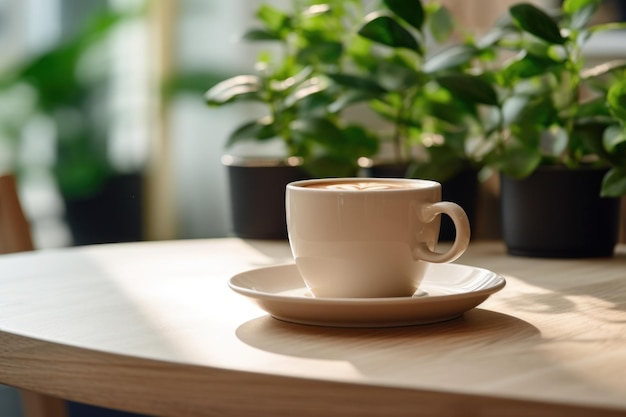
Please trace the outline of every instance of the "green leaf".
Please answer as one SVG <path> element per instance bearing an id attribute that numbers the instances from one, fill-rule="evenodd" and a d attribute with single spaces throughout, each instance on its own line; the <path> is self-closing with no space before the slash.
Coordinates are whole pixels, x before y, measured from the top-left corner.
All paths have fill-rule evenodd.
<path id="1" fill-rule="evenodd" d="M 415 162 L 411 163 L 407 171 L 407 178 L 417 178 L 428 179 L 440 182 L 444 182 L 460 172 L 467 167 L 467 162 L 461 158 L 452 148 L 445 146 L 433 146 L 425 149 L 428 156 L 428 161 L 424 162 Z"/>
<path id="2" fill-rule="evenodd" d="M 332 103 L 327 107 L 327 111 L 333 114 L 339 113 L 346 108 L 354 104 L 369 101 L 377 97 L 378 96 L 366 91 L 349 90 L 344 92 L 340 93 Z"/>
<path id="3" fill-rule="evenodd" d="M 447 102 L 430 101 L 427 103 L 428 109 L 428 113 L 434 117 L 438 119 L 446 122 L 453 126 L 459 127 L 462 126 L 462 122 L 464 117 L 463 113 L 459 107 L 459 103 L 457 101 Z"/>
<path id="4" fill-rule="evenodd" d="M 385 89 L 389 91 L 400 91 L 404 92 L 405 90 L 413 87 L 419 83 L 419 75 L 415 69 L 411 68 L 401 61 L 385 60 L 380 62 L 376 72 L 376 76 L 380 85 Z"/>
<path id="5" fill-rule="evenodd" d="M 333 41 L 317 41 L 309 44 L 305 47 L 298 50 L 297 57 L 298 62 L 304 65 L 307 65 L 311 63 L 319 63 L 336 64 L 341 58 L 343 51 L 343 45 L 341 42 Z"/>
<path id="6" fill-rule="evenodd" d="M 607 95 L 607 99 L 610 111 L 613 115 L 624 123 L 626 123 L 626 80 L 623 80 L 611 86 L 609 90 Z"/>
<path id="7" fill-rule="evenodd" d="M 218 83 L 205 93 L 205 102 L 210 105 L 217 106 L 232 102 L 236 100 L 251 99 L 259 99 L 257 94 L 261 87 L 261 82 L 258 76 L 252 75 L 240 75 L 228 79 Z"/>
<path id="8" fill-rule="evenodd" d="M 270 86 L 273 91 L 279 92 L 283 92 L 292 89 L 296 86 L 308 80 L 313 72 L 313 67 L 307 66 L 299 71 L 297 74 L 291 75 L 286 78 L 281 80 L 277 79 L 271 80 Z"/>
<path id="9" fill-rule="evenodd" d="M 386 101 L 380 100 L 371 100 L 368 104 L 371 109 L 375 112 L 383 119 L 395 124 L 399 123 L 398 119 L 397 110 L 394 106 Z"/>
<path id="10" fill-rule="evenodd" d="M 555 61 L 554 59 L 558 48 L 562 48 L 562 46 L 548 43 L 538 38 L 534 37 L 525 37 L 521 42 L 520 48 L 526 51 L 528 54 L 545 59 Z M 556 61 L 563 61 L 563 59 L 559 58 Z"/>
<path id="11" fill-rule="evenodd" d="M 228 75 L 209 70 L 201 71 L 182 71 L 174 72 L 171 77 L 163 80 L 162 86 L 163 98 L 172 98 L 175 94 L 186 93 L 192 94 L 197 97 L 207 90 L 207 86 L 212 87 L 225 79 Z"/>
<path id="12" fill-rule="evenodd" d="M 361 126 L 354 125 L 350 125 L 343 129 L 343 134 L 344 140 L 348 146 L 344 147 L 349 151 L 345 153 L 349 156 L 357 155 L 360 157 L 364 157 L 371 156 L 377 153 L 379 149 L 379 142 L 378 138 L 367 131 Z"/>
<path id="13" fill-rule="evenodd" d="M 302 140 L 311 140 L 322 143 L 336 141 L 340 141 L 343 137 L 340 129 L 332 122 L 326 118 L 318 117 L 320 118 L 313 118 L 299 119 L 295 120 L 290 123 L 290 129 L 294 136 L 298 136 Z"/>
<path id="14" fill-rule="evenodd" d="M 302 16 L 307 18 L 316 17 L 330 13 L 333 9 L 327 4 L 313 4 L 302 11 Z"/>
<path id="15" fill-rule="evenodd" d="M 613 119 L 610 110 L 607 105 L 605 98 L 600 96 L 594 99 L 583 102 L 581 102 L 578 108 L 577 114 L 577 118 L 584 121 L 586 119 L 598 121 L 603 120 Z"/>
<path id="16" fill-rule="evenodd" d="M 416 51 L 421 54 L 421 48 L 417 41 L 410 32 L 392 18 L 391 17 L 374 13 L 366 18 L 366 23 L 359 29 L 358 34 L 363 37 L 377 43 L 396 48 L 405 48 Z"/>
<path id="17" fill-rule="evenodd" d="M 453 75 L 447 75 L 436 78 L 437 83 L 451 92 L 457 98 L 465 101 L 469 103 L 480 103 L 494 106 L 498 105 L 498 96 L 492 85 L 488 82 L 476 76 L 464 74 L 457 74 Z"/>
<path id="18" fill-rule="evenodd" d="M 504 68 L 503 75 L 508 85 L 513 85 L 518 79 L 531 78 L 545 73 L 550 67 L 558 65 L 557 63 L 547 58 L 531 54 L 525 54 L 519 58 L 514 60 Z"/>
<path id="19" fill-rule="evenodd" d="M 426 60 L 423 66 L 423 71 L 427 73 L 432 73 L 458 67 L 466 64 L 479 53 L 479 50 L 475 47 L 471 45 L 455 45 L 439 52 Z"/>
<path id="20" fill-rule="evenodd" d="M 562 9 L 567 15 L 572 15 L 592 5 L 598 5 L 602 0 L 564 0 L 562 5 Z"/>
<path id="21" fill-rule="evenodd" d="M 503 173 L 513 178 L 520 179 L 528 176 L 538 167 L 541 162 L 542 158 L 538 148 L 534 147 L 526 147 L 517 145 L 508 147 L 503 154 L 499 155 L 498 163 L 496 164 Z"/>
<path id="22" fill-rule="evenodd" d="M 287 108 L 294 106 L 301 101 L 321 92 L 325 91 L 328 86 L 328 81 L 324 82 L 317 78 L 312 79 L 308 80 L 297 86 L 297 88 L 286 97 L 284 101 L 284 107 Z"/>
<path id="23" fill-rule="evenodd" d="M 584 28 L 593 18 L 600 4 L 601 0 L 565 0 L 562 6 L 562 10 L 570 17 L 570 25 L 572 29 L 577 30 Z"/>
<path id="24" fill-rule="evenodd" d="M 591 35 L 599 32 L 615 30 L 622 30 L 626 29 L 626 22 L 610 22 L 612 23 L 607 23 L 595 25 L 588 27 L 587 30 L 589 33 Z"/>
<path id="25" fill-rule="evenodd" d="M 571 149 L 578 149 L 586 154 L 599 156 L 600 160 L 612 160 L 613 156 L 608 153 L 603 141 L 606 134 L 608 129 L 607 123 L 603 122 L 599 122 L 592 120 L 588 120 L 582 123 L 577 123 L 572 131 L 569 145 Z"/>
<path id="26" fill-rule="evenodd" d="M 558 112 L 554 104 L 549 95 L 540 95 L 534 96 L 514 95 L 508 99 L 503 107 L 503 114 L 507 124 L 517 140 L 524 142 L 527 146 L 534 147 L 540 147 L 539 139 L 543 131 L 547 129 L 554 124 L 558 116 Z"/>
<path id="27" fill-rule="evenodd" d="M 258 20 L 263 23 L 268 30 L 270 32 L 278 34 L 291 31 L 291 19 L 289 15 L 277 8 L 267 4 L 262 4 L 259 8 L 256 13 Z"/>
<path id="28" fill-rule="evenodd" d="M 559 26 L 550 16 L 540 9 L 533 5 L 528 3 L 523 3 L 512 6 L 509 11 L 514 21 L 525 31 L 543 40 L 553 44 L 564 44 L 567 40 L 561 35 Z"/>
<path id="29" fill-rule="evenodd" d="M 446 7 L 442 5 L 435 4 L 436 8 L 429 16 L 427 24 L 430 31 L 437 42 L 442 43 L 449 39 L 454 30 L 454 19 Z"/>
<path id="30" fill-rule="evenodd" d="M 601 197 L 618 197 L 626 195 L 626 168 L 622 167 L 614 167 L 608 171 L 603 180 L 601 192 Z"/>
<path id="31" fill-rule="evenodd" d="M 319 151 L 323 149 L 323 153 L 329 155 L 342 156 L 346 158 L 354 158 L 354 163 L 359 156 L 369 156 L 375 153 L 378 149 L 378 142 L 377 138 L 371 135 L 362 126 L 351 125 L 344 129 L 342 129 L 328 118 L 322 117 L 309 117 L 294 120 L 290 125 L 293 138 L 301 143 L 307 143 L 308 148 Z"/>
<path id="32" fill-rule="evenodd" d="M 618 125 L 613 125 L 608 127 L 604 130 L 603 137 L 603 145 L 607 152 L 613 152 L 616 148 L 618 146 L 626 142 L 626 133 L 623 127 Z"/>
<path id="33" fill-rule="evenodd" d="M 271 41 L 282 40 L 279 34 L 263 29 L 251 29 L 242 34 L 242 39 L 248 41 Z"/>
<path id="34" fill-rule="evenodd" d="M 323 115 L 327 116 L 329 112 L 329 106 L 336 100 L 337 92 L 330 92 L 327 88 L 312 94 L 307 95 L 297 101 L 297 107 L 295 109 L 299 115 L 307 115 L 310 117 L 316 115 Z"/>
<path id="35" fill-rule="evenodd" d="M 83 52 L 75 43 L 71 45 L 61 46 L 53 50 L 47 51 L 34 57 L 23 65 L 13 76 L 17 79 L 24 80 L 38 90 L 39 98 L 43 107 L 47 110 L 52 111 L 57 107 L 66 105 L 70 102 L 76 101 L 76 93 L 84 90 L 76 78 L 78 63 Z"/>
<path id="36" fill-rule="evenodd" d="M 384 0 L 384 2 L 391 11 L 407 23 L 421 32 L 425 16 L 424 9 L 420 0 Z"/>
<path id="37" fill-rule="evenodd" d="M 231 133 L 226 143 L 226 147 L 230 147 L 237 143 L 244 141 L 259 140 L 268 140 L 276 137 L 277 134 L 272 123 L 269 123 L 263 120 L 253 120 L 255 121 L 248 122 L 241 125 Z"/>
<path id="38" fill-rule="evenodd" d="M 72 198 L 84 197 L 93 193 L 101 188 L 106 180 L 111 174 L 110 168 L 102 153 L 95 151 L 89 137 L 80 135 L 71 137 L 64 136 L 58 144 L 57 151 L 57 162 L 53 169 L 61 191 L 63 194 Z"/>
<path id="39" fill-rule="evenodd" d="M 84 95 L 99 82 L 105 79 L 107 73 L 102 71 L 106 66 L 101 66 L 89 74 L 89 79 L 76 77 L 80 69 L 85 76 L 85 68 L 80 68 L 85 56 L 109 37 L 116 26 L 127 18 L 135 16 L 135 12 L 127 13 L 120 13 L 106 9 L 98 12 L 91 17 L 86 22 L 73 37 L 60 44 L 36 54 L 11 72 L 14 79 L 22 79 L 30 84 L 39 91 L 39 102 L 45 111 L 53 111 L 59 106 L 75 105 L 77 101 L 84 99 Z M 103 55 L 100 59 L 106 59 L 106 54 Z"/>
<path id="40" fill-rule="evenodd" d="M 504 37 L 508 32 L 508 29 L 497 26 L 494 26 L 488 30 L 485 34 L 476 41 L 476 45 L 480 48 L 490 48 L 494 46 L 501 42 Z"/>
<path id="41" fill-rule="evenodd" d="M 383 94 L 387 91 L 377 83 L 377 81 L 372 78 L 368 78 L 360 76 L 338 73 L 328 73 L 327 76 L 336 83 L 345 87 L 377 95 L 379 94 Z"/>

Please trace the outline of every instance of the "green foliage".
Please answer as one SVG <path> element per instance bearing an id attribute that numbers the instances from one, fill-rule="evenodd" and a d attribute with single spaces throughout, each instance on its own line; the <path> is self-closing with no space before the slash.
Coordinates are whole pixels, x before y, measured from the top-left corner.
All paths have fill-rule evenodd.
<path id="1" fill-rule="evenodd" d="M 563 44 L 567 41 L 561 34 L 558 24 L 545 12 L 529 3 L 516 4 L 510 8 L 510 13 L 515 23 L 520 26 L 522 30 L 552 44 Z"/>
<path id="2" fill-rule="evenodd" d="M 626 194 L 626 182 L 619 177 L 626 171 L 625 133 L 626 105 L 624 85 L 626 78 L 624 61 L 606 62 L 591 68 L 586 68 L 582 48 L 592 34 L 606 30 L 626 28 L 624 24 L 588 26 L 599 5 L 600 0 L 566 0 L 557 14 L 549 13 L 529 3 L 519 3 L 509 9 L 508 19 L 502 19 L 495 27 L 488 42 L 482 42 L 497 51 L 514 55 L 498 67 L 490 67 L 482 72 L 482 77 L 490 80 L 497 93 L 497 101 L 474 99 L 490 106 L 495 117 L 487 139 L 489 151 L 485 157 L 487 165 L 516 178 L 522 178 L 530 174 L 541 164 L 559 164 L 574 169 L 589 165 L 609 168 L 603 187 L 602 196 L 616 196 Z M 457 86 L 450 89 L 460 94 L 462 90 Z"/>
<path id="3" fill-rule="evenodd" d="M 452 74 L 440 76 L 436 79 L 438 84 L 442 87 L 447 89 L 455 93 L 455 99 L 468 103 L 474 103 L 490 105 L 498 105 L 499 101 L 496 92 L 490 83 L 477 76 L 466 74 Z"/>
<path id="4" fill-rule="evenodd" d="M 135 12 L 121 13 L 104 8 L 93 16 L 78 32 L 62 43 L 35 55 L 0 76 L 0 95 L 5 94 L 17 86 L 24 86 L 34 93 L 32 113 L 12 129 L 15 144 L 19 143 L 22 132 L 33 117 L 44 115 L 54 126 L 57 133 L 56 148 L 56 162 L 53 168 L 60 189 L 66 196 L 83 196 L 98 189 L 114 171 L 106 153 L 106 131 L 101 128 L 107 116 L 103 112 L 104 93 L 108 77 L 104 70 L 107 57 L 102 54 L 97 56 L 102 62 L 89 66 L 85 66 L 85 61 L 92 51 L 101 46 L 120 23 L 135 16 Z M 15 166 L 15 170 L 23 170 L 27 167 Z"/>
<path id="5" fill-rule="evenodd" d="M 408 1 L 404 0 L 385 0 L 384 2 L 389 9 L 398 17 L 411 26 L 419 31 L 421 31 L 426 17 L 424 9 L 421 2 Z"/>
<path id="6" fill-rule="evenodd" d="M 365 23 L 359 30 L 359 35 L 372 41 L 388 46 L 396 48 L 405 48 L 419 52 L 421 52 L 421 47 L 413 35 L 393 18 L 385 15 L 372 14 Z"/>
<path id="7" fill-rule="evenodd" d="M 279 49 L 278 54 L 268 48 L 260 52 L 254 74 L 235 76 L 218 83 L 206 92 L 205 98 L 207 105 L 216 106 L 242 102 L 257 102 L 263 104 L 267 110 L 266 115 L 257 120 L 246 121 L 234 130 L 226 142 L 227 147 L 246 141 L 263 141 L 280 138 L 284 144 L 288 155 L 301 157 L 304 162 L 303 167 L 314 176 L 339 176 L 356 175 L 359 157 L 374 155 L 378 149 L 378 142 L 368 131 L 341 120 L 340 114 L 344 107 L 350 105 L 351 101 L 338 102 L 331 73 L 342 78 L 340 70 L 346 60 L 350 32 L 345 30 L 351 19 L 362 15 L 360 1 L 334 1 L 322 4 L 311 1 L 295 2 L 293 10 L 282 10 L 263 3 L 256 12 L 257 23 L 261 26 L 250 30 L 243 36 L 244 40 L 254 42 L 268 42 Z M 365 89 L 378 87 L 361 85 Z M 351 82 L 344 77 L 342 81 Z"/>
<path id="8" fill-rule="evenodd" d="M 604 181 L 603 196 L 626 195 L 626 110 L 626 61 L 618 60 L 587 68 L 582 50 L 587 40 L 598 32 L 626 28 L 626 24 L 618 23 L 589 26 L 601 0 L 565 0 L 560 10 L 550 13 L 530 3 L 517 3 L 479 40 L 465 33 L 461 42 L 450 42 L 455 21 L 446 8 L 436 1 L 391 0 L 369 3 L 367 14 L 361 1 L 332 1 L 322 4 L 306 1 L 293 3 L 305 8 L 287 12 L 263 5 L 257 15 L 262 26 L 246 33 L 245 40 L 266 41 L 282 46 L 282 56 L 261 55 L 256 75 L 236 76 L 210 89 L 206 97 L 211 106 L 243 101 L 255 101 L 267 104 L 268 117 L 244 123 L 228 140 L 229 146 L 243 140 L 266 140 L 272 137 L 282 137 L 290 154 L 303 157 L 311 172 L 322 173 L 321 167 L 338 169 L 343 162 L 353 167 L 360 156 L 376 156 L 381 142 L 390 141 L 395 152 L 395 162 L 412 164 L 408 175 L 429 177 L 442 181 L 467 168 L 499 170 L 513 177 L 526 177 L 542 164 L 561 164 L 573 169 L 592 164 L 610 169 Z M 346 122 L 345 111 L 356 104 L 364 105 L 388 124 L 388 132 Z"/>
<path id="9" fill-rule="evenodd" d="M 277 136 L 282 139 L 290 155 L 302 157 L 308 170 L 318 176 L 331 176 L 356 172 L 358 158 L 376 156 L 383 142 L 392 141 L 396 163 L 415 162 L 411 172 L 443 180 L 469 165 L 477 163 L 465 151 L 464 140 L 467 133 L 463 126 L 453 126 L 451 120 L 463 106 L 459 106 L 450 94 L 442 94 L 435 83 L 449 71 L 467 67 L 479 51 L 467 45 L 446 49 L 441 54 L 432 54 L 426 48 L 428 37 L 442 44 L 447 43 L 455 26 L 452 17 L 445 7 L 436 2 L 423 3 L 419 0 L 387 0 L 366 5 L 371 12 L 365 13 L 365 3 L 357 0 L 318 3 L 306 0 L 295 4 L 295 10 L 287 12 L 264 5 L 256 12 L 260 27 L 247 32 L 243 39 L 250 41 L 268 41 L 281 47 L 281 56 L 261 55 L 256 74 L 235 76 L 211 88 L 205 96 L 208 105 L 219 106 L 234 102 L 256 101 L 266 105 L 269 113 L 260 120 L 244 122 L 227 140 L 227 147 L 248 140 L 263 141 Z M 387 122 L 390 132 L 349 121 L 344 116 L 347 109 L 361 103 Z M 410 151 L 416 147 L 429 148 L 418 162 L 413 159 Z M 484 100 L 493 100 L 489 90 L 475 91 Z M 479 89 L 485 84 L 477 81 L 471 85 Z M 439 141 L 443 134 L 448 140 Z"/>
<path id="10" fill-rule="evenodd" d="M 361 49 L 351 56 L 354 67 L 345 69 L 343 75 L 333 74 L 329 75 L 342 92 L 336 103 L 352 104 L 360 99 L 392 127 L 389 139 L 378 131 L 379 142 L 390 140 L 393 145 L 395 163 L 410 163 L 409 175 L 445 180 L 470 165 L 479 163 L 464 151 L 462 144 L 466 133 L 463 126 L 450 126 L 450 119 L 460 108 L 451 95 L 441 93 L 436 83 L 448 72 L 468 67 L 471 61 L 477 55 L 477 49 L 467 45 L 444 47 L 453 30 L 454 22 L 447 9 L 437 2 L 430 2 L 426 6 L 419 0 L 388 0 L 380 4 L 378 9 L 368 14 L 360 25 L 357 32 L 361 42 Z M 413 151 L 419 147 L 422 151 L 421 156 L 416 158 Z M 438 42 L 433 45 L 432 38 Z"/>

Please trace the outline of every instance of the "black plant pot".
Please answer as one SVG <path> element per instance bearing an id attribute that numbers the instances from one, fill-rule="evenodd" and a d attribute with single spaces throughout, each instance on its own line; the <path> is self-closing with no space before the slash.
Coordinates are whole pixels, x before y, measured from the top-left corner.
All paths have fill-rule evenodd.
<path id="1" fill-rule="evenodd" d="M 228 171 L 233 230 L 236 237 L 252 239 L 287 239 L 287 232 L 285 212 L 285 190 L 288 183 L 294 181 L 309 178 L 308 174 L 299 166 L 288 165 L 285 161 L 277 160 L 223 158 Z"/>
<path id="2" fill-rule="evenodd" d="M 502 233 L 509 254 L 521 256 L 558 258 L 609 257 L 613 255 L 618 236 L 619 220 L 619 198 L 600 198 L 601 183 L 606 170 L 592 169 L 568 170 L 560 167 L 541 167 L 523 181 L 501 175 Z"/>
<path id="3" fill-rule="evenodd" d="M 454 202 L 460 205 L 465 211 L 469 219 L 472 230 L 475 223 L 478 189 L 478 180 L 476 171 L 467 169 L 442 183 L 442 200 Z M 405 178 L 408 166 L 401 164 L 375 164 L 365 170 L 366 175 L 371 177 L 386 178 Z M 440 241 L 453 241 L 456 235 L 456 231 L 452 220 L 447 216 L 441 216 Z"/>
<path id="4" fill-rule="evenodd" d="M 121 174 L 109 178 L 101 189 L 88 196 L 77 198 L 70 198 L 64 197 L 65 209 L 65 219 L 71 233 L 74 245 L 82 245 L 139 241 L 143 239 L 142 213 L 143 209 L 143 174 Z"/>

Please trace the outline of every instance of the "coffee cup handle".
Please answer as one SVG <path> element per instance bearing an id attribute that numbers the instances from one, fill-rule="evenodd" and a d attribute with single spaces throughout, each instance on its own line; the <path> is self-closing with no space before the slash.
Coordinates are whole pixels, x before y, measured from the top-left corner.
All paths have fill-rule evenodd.
<path id="1" fill-rule="evenodd" d="M 431 222 L 435 219 L 437 215 L 446 214 L 452 219 L 456 230 L 456 236 L 454 241 L 449 250 L 443 253 L 434 252 L 428 246 L 426 242 L 422 242 L 416 249 L 418 259 L 434 263 L 441 263 L 452 262 L 461 256 L 468 247 L 470 239 L 470 224 L 466 213 L 460 206 L 452 202 L 443 201 L 427 205 L 422 208 L 422 219 L 426 222 Z"/>

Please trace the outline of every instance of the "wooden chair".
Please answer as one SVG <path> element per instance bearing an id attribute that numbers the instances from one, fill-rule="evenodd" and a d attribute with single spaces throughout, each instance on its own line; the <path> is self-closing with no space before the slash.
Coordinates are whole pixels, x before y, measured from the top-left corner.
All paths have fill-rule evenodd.
<path id="1" fill-rule="evenodd" d="M 18 195 L 16 181 L 14 175 L 0 175 L 0 254 L 29 251 L 34 249 L 31 233 L 30 226 L 24 214 Z"/>
<path id="2" fill-rule="evenodd" d="M 0 175 L 0 254 L 12 253 L 33 250 L 34 248 L 30 226 L 20 203 L 15 176 L 10 174 Z M 67 409 L 65 401 L 57 398 L 26 390 L 19 390 L 23 409 L 24 417 L 67 417 Z"/>

